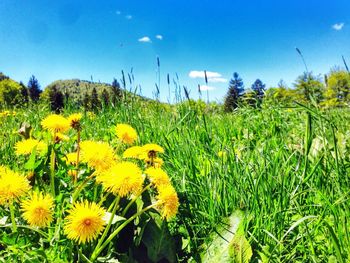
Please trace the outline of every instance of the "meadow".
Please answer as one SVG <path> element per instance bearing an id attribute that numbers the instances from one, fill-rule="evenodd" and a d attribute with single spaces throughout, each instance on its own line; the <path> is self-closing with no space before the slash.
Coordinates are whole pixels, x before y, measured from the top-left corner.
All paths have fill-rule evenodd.
<path id="1" fill-rule="evenodd" d="M 259 108 L 243 107 L 231 113 L 223 113 L 220 108 L 211 108 L 195 102 L 184 102 L 172 106 L 155 102 L 136 100 L 130 103 L 104 108 L 96 112 L 81 112 L 81 141 L 88 140 L 108 142 L 120 156 L 127 147 L 120 145 L 116 139 L 115 128 L 116 124 L 130 124 L 138 133 L 135 145 L 157 144 L 165 150 L 160 156 L 164 162 L 161 167 L 168 175 L 177 193 L 179 205 L 176 216 L 168 218 L 154 216 L 158 213 L 152 208 L 142 215 L 138 213 L 152 197 L 141 195 L 143 203 L 135 202 L 129 207 L 138 215 L 101 250 L 99 255 L 92 255 L 102 236 L 84 243 L 69 239 L 62 228 L 64 219 L 72 205 L 70 194 L 80 182 L 89 177 L 92 172 L 90 168 L 79 168 L 83 171 L 77 185 L 68 173 L 68 167 L 60 159 L 76 148 L 77 136 L 75 130 L 70 130 L 60 146 L 49 146 L 48 152 L 39 158 L 36 153 L 25 156 L 16 154 L 14 145 L 22 139 L 18 131 L 24 121 L 31 125 L 31 137 L 50 142 L 50 136 L 44 130 L 40 122 L 51 113 L 48 108 L 39 104 L 0 116 L 0 165 L 31 177 L 32 186 L 50 193 L 50 174 L 54 173 L 56 184 L 56 207 L 51 224 L 42 228 L 29 226 L 23 217 L 19 198 L 12 205 L 0 205 L 0 262 L 94 262 L 154 262 L 348 262 L 350 255 L 349 217 L 350 125 L 350 110 L 343 108 L 323 109 L 316 106 L 296 104 L 290 107 L 266 107 Z M 93 179 L 76 199 L 88 199 L 120 211 L 134 197 L 126 196 L 121 198 L 119 207 L 112 202 L 111 195 L 103 196 L 103 186 L 95 186 Z M 110 237 L 118 227 L 124 223 L 128 216 L 117 211 L 116 216 L 121 220 L 109 225 L 104 238 Z M 66 117 L 80 110 L 68 107 L 60 114 Z M 56 152 L 56 168 L 52 168 L 52 152 Z M 18 226 L 15 232 L 11 215 Z"/>

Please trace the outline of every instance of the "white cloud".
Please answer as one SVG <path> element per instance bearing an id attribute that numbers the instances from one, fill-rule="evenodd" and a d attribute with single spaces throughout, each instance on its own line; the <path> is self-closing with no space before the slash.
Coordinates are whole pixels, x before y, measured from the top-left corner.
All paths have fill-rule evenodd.
<path id="1" fill-rule="evenodd" d="M 144 37 L 138 39 L 139 42 L 147 43 L 151 43 L 152 42 L 150 38 L 148 36 L 144 36 Z"/>
<path id="2" fill-rule="evenodd" d="M 118 15 L 122 14 L 121 13 L 121 11 L 117 10 L 116 13 Z"/>
<path id="3" fill-rule="evenodd" d="M 217 89 L 215 87 L 204 85 L 200 85 L 200 90 L 203 91 L 211 91 Z"/>
<path id="4" fill-rule="evenodd" d="M 159 35 L 154 36 L 158 39 L 161 40 L 163 39 L 163 36 L 158 34 Z"/>
<path id="5" fill-rule="evenodd" d="M 216 78 L 208 78 L 208 82 L 217 83 L 227 83 L 228 80 L 224 78 L 220 77 Z"/>
<path id="6" fill-rule="evenodd" d="M 125 18 L 129 20 L 130 20 L 134 17 L 131 15 L 126 15 Z"/>
<path id="7" fill-rule="evenodd" d="M 215 83 L 226 83 L 227 81 L 227 79 L 223 78 L 221 74 L 217 72 L 206 71 L 206 75 L 207 75 L 208 82 Z M 190 71 L 189 76 L 191 78 L 199 78 L 203 79 L 205 78 L 205 74 L 204 71 L 200 71 L 192 70 L 194 71 Z"/>
<path id="8" fill-rule="evenodd" d="M 204 71 L 198 71 L 192 70 L 194 71 L 190 71 L 189 76 L 191 78 L 205 78 L 205 74 Z M 206 71 L 206 74 L 208 79 L 211 78 L 220 78 L 222 75 L 221 74 L 216 72 Z"/>
<path id="9" fill-rule="evenodd" d="M 332 28 L 337 31 L 338 31 L 342 30 L 345 24 L 343 23 L 337 23 L 333 25 Z"/>

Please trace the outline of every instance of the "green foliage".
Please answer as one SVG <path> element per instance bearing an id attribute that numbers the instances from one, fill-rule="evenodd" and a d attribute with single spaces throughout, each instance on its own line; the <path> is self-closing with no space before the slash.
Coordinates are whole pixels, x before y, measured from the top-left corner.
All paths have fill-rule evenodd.
<path id="1" fill-rule="evenodd" d="M 158 215 L 152 214 L 152 218 L 148 221 L 144 229 L 142 237 L 142 241 L 145 245 L 147 249 L 148 258 L 149 258 L 151 262 L 159 262 L 166 259 L 169 262 L 176 262 L 176 253 L 174 240 L 170 233 L 166 222 L 163 221 Z"/>
<path id="2" fill-rule="evenodd" d="M 264 102 L 263 100 L 264 105 L 268 106 L 268 107 L 272 105 L 281 105 L 290 106 L 292 105 L 294 101 L 302 101 L 303 97 L 294 89 L 290 89 L 282 86 L 282 87 L 273 88 L 269 88 L 265 93 Z"/>
<path id="3" fill-rule="evenodd" d="M 22 86 L 16 82 L 8 78 L 1 81 L 0 82 L 0 104 L 8 106 L 19 105 L 23 105 L 24 102 L 25 104 L 26 99 L 25 95 L 23 91 L 23 86 Z"/>
<path id="4" fill-rule="evenodd" d="M 242 229 L 242 221 L 245 214 L 241 211 L 235 211 L 230 217 L 223 220 L 220 225 L 215 229 L 215 233 L 212 234 L 212 240 L 208 241 L 208 246 L 203 253 L 202 259 L 203 263 L 236 263 L 235 259 L 237 254 L 234 250 L 233 252 L 234 246 L 238 247 L 239 245 L 236 240 L 236 236 L 239 235 L 241 236 Z"/>
<path id="5" fill-rule="evenodd" d="M 252 249 L 248 241 L 245 236 L 243 227 L 240 227 L 235 234 L 234 237 L 230 243 L 230 247 L 229 252 L 233 263 L 249 263 L 253 255 Z"/>
<path id="6" fill-rule="evenodd" d="M 318 76 L 314 76 L 311 72 L 305 72 L 304 74 L 300 75 L 297 79 L 295 84 L 296 92 L 302 99 L 301 103 L 302 102 L 307 102 L 311 100 L 311 98 L 318 103 L 322 101 L 325 87 Z"/>
<path id="7" fill-rule="evenodd" d="M 326 100 L 322 105 L 327 107 L 342 106 L 347 105 L 350 101 L 350 73 L 347 72 L 342 70 L 333 70 L 328 76 L 327 86 L 325 92 L 325 96 Z"/>

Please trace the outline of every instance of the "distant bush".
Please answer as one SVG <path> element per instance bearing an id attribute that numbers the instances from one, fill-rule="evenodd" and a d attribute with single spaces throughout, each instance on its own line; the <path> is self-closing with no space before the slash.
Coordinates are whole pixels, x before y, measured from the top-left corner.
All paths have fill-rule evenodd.
<path id="1" fill-rule="evenodd" d="M 2 78 L 4 79 L 0 81 L 0 105 L 10 106 L 15 105 L 23 105 L 26 100 L 22 90 L 23 88 L 20 84 L 8 78 Z"/>

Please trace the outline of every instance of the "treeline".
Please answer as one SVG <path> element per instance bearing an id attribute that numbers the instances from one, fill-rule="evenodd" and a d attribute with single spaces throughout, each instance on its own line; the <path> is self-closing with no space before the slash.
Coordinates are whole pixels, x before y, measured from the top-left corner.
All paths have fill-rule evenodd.
<path id="1" fill-rule="evenodd" d="M 290 105 L 295 102 L 306 103 L 312 102 L 324 107 L 340 107 L 350 105 L 350 74 L 348 70 L 344 70 L 340 68 L 334 68 L 327 74 L 323 76 L 313 74 L 312 72 L 306 72 L 298 77 L 292 87 L 288 87 L 283 81 L 279 82 L 277 87 L 271 87 L 268 90 L 262 80 L 258 79 L 250 86 L 246 88 L 242 79 L 236 71 L 229 83 L 228 91 L 225 97 L 223 107 L 219 107 L 227 112 L 231 112 L 238 108 L 243 106 L 260 107 L 263 105 Z M 27 84 L 19 83 L 0 72 L 0 107 L 26 106 L 30 103 L 44 103 L 49 104 L 52 110 L 58 112 L 66 106 L 71 105 L 82 108 L 86 111 L 94 111 L 110 105 L 115 105 L 119 103 L 123 100 L 127 102 L 127 100 L 136 96 L 127 96 L 131 92 L 126 92 L 120 85 L 118 81 L 114 78 L 111 84 L 80 80 L 76 79 L 72 80 L 56 81 L 46 87 L 44 91 L 40 90 L 40 85 L 35 76 L 31 76 Z"/>
<path id="2" fill-rule="evenodd" d="M 119 83 L 115 78 L 111 84 L 101 83 L 95 83 L 87 81 L 76 80 L 58 81 L 55 82 L 46 87 L 44 91 L 40 90 L 40 85 L 35 76 L 31 76 L 27 85 L 23 84 L 22 82 L 18 83 L 2 73 L 0 73 L 0 107 L 26 106 L 31 103 L 41 103 L 48 104 L 52 111 L 58 112 L 67 105 L 73 105 L 76 107 L 82 107 L 87 111 L 99 110 L 103 107 L 119 103 L 124 95 Z"/>
<path id="3" fill-rule="evenodd" d="M 243 81 L 239 74 L 235 72 L 232 79 L 230 80 L 227 94 L 224 103 L 224 110 L 227 112 L 231 112 L 241 106 L 246 106 L 261 107 L 262 103 L 269 105 L 289 105 L 295 102 L 305 103 L 312 102 L 324 107 L 338 107 L 350 105 L 350 75 L 349 71 L 338 68 L 334 68 L 327 74 L 322 77 L 315 75 L 311 72 L 306 72 L 299 76 L 293 85 L 293 88 L 289 88 L 283 81 L 280 81 L 277 87 L 266 89 L 266 85 L 259 79 L 254 82 L 249 89 L 245 89 Z"/>

